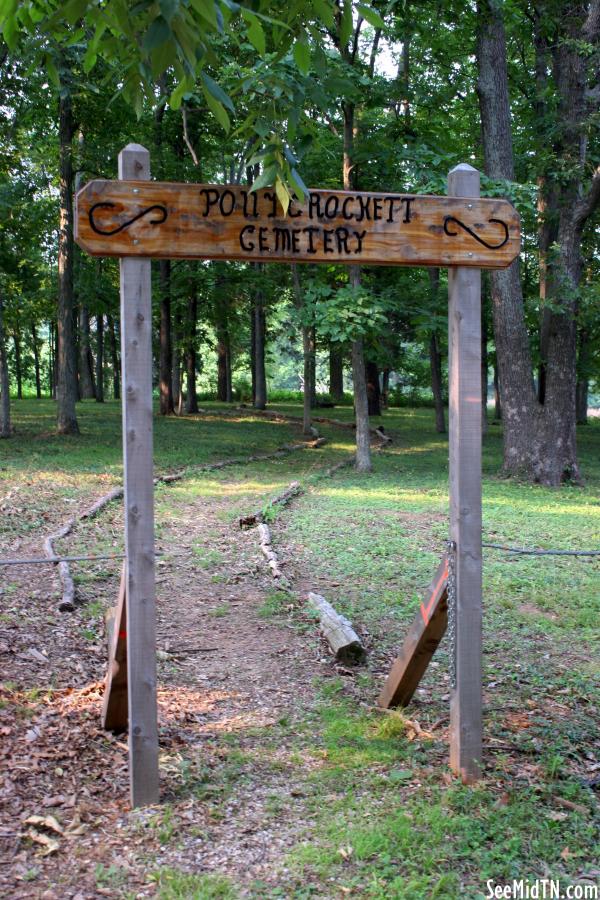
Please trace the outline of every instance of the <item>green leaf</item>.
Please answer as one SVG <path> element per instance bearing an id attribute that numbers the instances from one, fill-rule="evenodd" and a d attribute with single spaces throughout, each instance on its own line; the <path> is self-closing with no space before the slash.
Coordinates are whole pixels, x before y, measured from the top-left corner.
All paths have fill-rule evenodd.
<path id="1" fill-rule="evenodd" d="M 384 28 L 385 24 L 379 13 L 372 7 L 362 4 L 358 4 L 357 9 L 360 15 L 371 25 L 375 28 Z"/>
<path id="2" fill-rule="evenodd" d="M 291 168 L 290 179 L 290 183 L 301 202 L 303 202 L 305 198 L 310 192 L 303 180 L 295 168 Z"/>
<path id="3" fill-rule="evenodd" d="M 59 73 L 54 61 L 49 54 L 46 54 L 43 59 L 43 64 L 50 80 L 56 89 L 59 90 L 61 86 Z"/>
<path id="4" fill-rule="evenodd" d="M 294 59 L 299 70 L 304 75 L 308 75 L 310 68 L 311 56 L 310 49 L 307 43 L 301 42 L 295 42 L 293 49 L 293 53 Z"/>
<path id="5" fill-rule="evenodd" d="M 83 59 L 83 63 L 82 64 L 84 73 L 88 74 L 94 67 L 97 61 L 97 54 L 94 50 L 90 45 L 87 49 Z"/>
<path id="6" fill-rule="evenodd" d="M 145 36 L 143 43 L 143 50 L 150 51 L 171 39 L 172 35 L 171 29 L 169 25 L 162 16 L 158 16 L 151 24 Z"/>
<path id="7" fill-rule="evenodd" d="M 193 88 L 193 83 L 189 77 L 184 77 L 172 92 L 169 98 L 169 105 L 172 110 L 176 110 L 180 108 L 184 95 Z"/>
<path id="8" fill-rule="evenodd" d="M 222 30 L 219 26 L 214 0 L 191 0 L 191 4 L 198 14 L 203 18 L 216 30 Z"/>
<path id="9" fill-rule="evenodd" d="M 211 94 L 207 88 L 203 86 L 203 91 L 208 105 L 211 111 L 219 123 L 226 132 L 229 132 L 231 126 L 229 117 L 223 105 Z"/>
<path id="10" fill-rule="evenodd" d="M 178 10 L 179 4 L 178 0 L 159 0 L 159 6 L 162 14 L 165 20 L 170 23 L 174 16 Z"/>
<path id="11" fill-rule="evenodd" d="M 265 168 L 263 171 L 253 183 L 251 190 L 253 192 L 263 188 L 272 187 L 274 179 L 275 179 L 279 170 L 277 164 L 273 163 Z"/>
<path id="12" fill-rule="evenodd" d="M 344 0 L 340 26 L 340 40 L 342 45 L 346 45 L 352 36 L 353 30 L 352 5 L 351 0 Z"/>
<path id="13" fill-rule="evenodd" d="M 284 216 L 287 216 L 288 211 L 291 199 L 291 196 L 287 187 L 278 176 L 275 182 L 275 192 L 282 207 Z"/>
<path id="14" fill-rule="evenodd" d="M 87 0 L 71 0 L 62 6 L 62 14 L 66 20 L 70 25 L 74 25 L 83 16 L 87 9 L 88 5 Z"/>
<path id="15" fill-rule="evenodd" d="M 260 23 L 257 18 L 253 17 L 248 29 L 247 34 L 249 40 L 261 56 L 264 56 L 266 49 L 266 43 L 264 31 Z"/>
<path id="16" fill-rule="evenodd" d="M 172 62 L 173 53 L 171 44 L 167 42 L 155 49 L 150 56 L 150 60 L 152 76 L 155 80 L 168 69 Z"/>
<path id="17" fill-rule="evenodd" d="M 312 0 L 312 5 L 317 15 L 325 26 L 330 28 L 333 27 L 334 21 L 334 9 L 332 4 L 327 0 Z"/>
<path id="18" fill-rule="evenodd" d="M 7 45 L 11 51 L 16 49 L 18 43 L 19 33 L 18 25 L 16 16 L 14 13 L 8 12 L 4 18 L 2 25 L 2 34 Z"/>
<path id="19" fill-rule="evenodd" d="M 200 75 L 205 87 L 217 101 L 233 113 L 235 113 L 235 108 L 230 98 L 227 94 L 214 79 L 211 78 L 206 72 L 202 71 Z"/>

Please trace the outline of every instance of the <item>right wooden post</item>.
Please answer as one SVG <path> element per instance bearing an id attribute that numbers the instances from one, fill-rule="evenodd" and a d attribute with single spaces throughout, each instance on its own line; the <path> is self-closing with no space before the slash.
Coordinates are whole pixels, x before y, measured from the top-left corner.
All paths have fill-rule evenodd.
<path id="1" fill-rule="evenodd" d="M 476 781 L 481 773 L 482 743 L 482 621 L 481 472 L 482 410 L 481 372 L 481 269 L 457 266 L 449 268 L 449 462 L 450 488 L 450 536 L 448 606 L 448 630 L 450 642 L 451 696 L 450 719 L 450 766 L 467 784 Z M 469 164 L 459 164 L 448 175 L 448 196 L 477 199 L 480 195 L 480 173 Z"/>

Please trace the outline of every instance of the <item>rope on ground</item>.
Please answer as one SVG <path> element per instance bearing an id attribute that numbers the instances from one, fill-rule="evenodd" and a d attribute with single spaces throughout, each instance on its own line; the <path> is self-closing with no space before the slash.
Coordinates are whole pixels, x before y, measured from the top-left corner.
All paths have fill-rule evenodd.
<path id="1" fill-rule="evenodd" d="M 62 556 L 35 558 L 16 558 L 0 559 L 0 567 L 22 565 L 41 565 L 56 564 L 62 562 L 91 561 L 96 561 L 118 559 L 125 559 L 125 554 L 108 554 L 104 555 L 90 555 Z"/>
<path id="2" fill-rule="evenodd" d="M 547 549 L 522 548 L 499 544 L 482 542 L 482 548 L 495 549 L 510 553 L 522 555 L 545 556 L 587 556 L 591 557 L 600 556 L 600 550 L 569 550 Z"/>

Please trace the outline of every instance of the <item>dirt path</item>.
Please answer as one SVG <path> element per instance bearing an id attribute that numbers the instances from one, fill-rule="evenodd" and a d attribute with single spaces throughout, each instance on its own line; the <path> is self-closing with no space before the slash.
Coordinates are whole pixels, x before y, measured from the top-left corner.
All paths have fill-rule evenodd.
<path id="1" fill-rule="evenodd" d="M 3 681 L 0 721 L 2 772 L 0 783 L 2 865 L 0 871 L 2 897 L 87 898 L 102 896 L 152 896 L 158 888 L 148 876 L 158 867 L 227 874 L 239 885 L 286 883 L 281 861 L 311 823 L 304 806 L 307 790 L 289 761 L 295 750 L 295 724 L 315 702 L 314 678 L 333 672 L 312 626 L 303 634 L 285 620 L 286 597 L 276 592 L 253 533 L 234 528 L 240 506 L 256 507 L 256 494 L 229 476 L 208 489 L 202 479 L 167 489 L 157 497 L 158 547 L 164 554 L 157 566 L 158 661 L 162 807 L 131 813 L 127 810 L 127 754 L 125 740 L 103 733 L 98 724 L 106 653 L 101 624 L 103 609 L 113 603 L 118 581 L 118 564 L 78 585 L 83 602 L 74 613 L 59 614 L 49 600 L 43 569 L 11 570 L 10 589 L 3 594 L 0 640 Z M 116 505 L 94 525 L 90 537 L 97 541 L 119 533 L 121 512 Z M 19 552 L 37 552 L 39 541 L 22 543 Z M 26 822 L 33 815 L 47 820 Z"/>

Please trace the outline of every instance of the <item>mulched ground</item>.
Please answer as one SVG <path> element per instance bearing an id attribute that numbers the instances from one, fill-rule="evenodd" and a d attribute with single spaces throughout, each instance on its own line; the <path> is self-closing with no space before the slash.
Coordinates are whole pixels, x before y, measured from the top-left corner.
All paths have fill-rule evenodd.
<path id="1" fill-rule="evenodd" d="M 59 590 L 55 575 L 43 567 L 10 569 L 10 588 L 3 590 L 0 623 L 0 655 L 3 681 L 0 706 L 0 810 L 0 888 L 3 898 L 85 898 L 121 895 L 125 890 L 138 897 L 153 896 L 157 884 L 148 877 L 159 865 L 197 872 L 226 872 L 242 885 L 258 878 L 269 884 L 285 882 L 286 872 L 278 870 L 285 852 L 310 823 L 302 816 L 302 788 L 295 789 L 286 760 L 292 748 L 277 746 L 261 759 L 267 729 L 282 718 L 293 719 L 314 702 L 313 678 L 332 671 L 315 634 L 303 635 L 260 614 L 275 589 L 253 533 L 236 531 L 232 519 L 244 496 L 238 492 L 212 500 L 172 490 L 167 520 L 160 523 L 158 547 L 166 552 L 157 567 L 161 808 L 129 811 L 126 738 L 105 733 L 99 726 L 106 657 L 100 610 L 90 621 L 89 603 L 100 600 L 105 608 L 115 602 L 120 569 L 78 585 L 79 605 L 74 613 L 56 613 Z M 99 535 L 119 535 L 121 511 L 116 503 L 92 526 Z M 41 534 L 33 540 L 16 540 L 8 550 L 15 555 L 40 556 Z M 295 807 L 293 816 L 273 815 L 278 799 Z M 49 515 L 49 532 L 65 512 L 59 509 Z M 207 536 L 210 556 L 198 554 Z M 248 508 L 255 509 L 256 497 L 248 495 Z M 237 735 L 235 751 L 226 737 Z"/>

